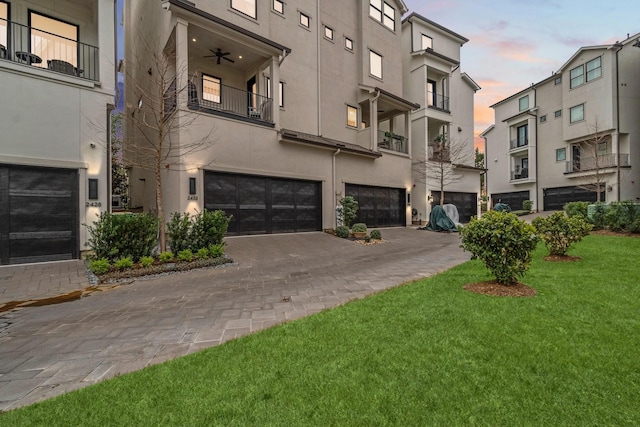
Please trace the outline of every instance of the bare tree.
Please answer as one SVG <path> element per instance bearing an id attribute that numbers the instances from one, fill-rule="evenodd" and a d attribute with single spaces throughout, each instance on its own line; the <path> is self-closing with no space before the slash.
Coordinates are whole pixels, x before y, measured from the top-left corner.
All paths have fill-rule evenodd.
<path id="1" fill-rule="evenodd" d="M 173 35 L 164 47 L 141 34 L 137 37 L 137 50 L 130 55 L 125 67 L 127 94 L 136 99 L 127 99 L 126 126 L 132 127 L 125 141 L 125 162 L 128 167 L 136 167 L 153 172 L 155 179 L 155 197 L 157 214 L 159 218 L 159 246 L 161 251 L 166 251 L 166 236 L 163 201 L 163 170 L 185 170 L 184 157 L 209 148 L 213 143 L 214 126 L 206 131 L 204 137 L 191 138 L 190 129 L 199 114 L 188 109 L 186 105 L 180 105 L 179 99 L 192 99 L 196 91 L 192 80 L 180 85 L 178 81 L 180 75 L 187 75 L 187 64 L 176 63 L 175 42 Z"/>
<path id="2" fill-rule="evenodd" d="M 614 165 L 612 154 L 607 154 L 608 133 L 602 130 L 597 120 L 595 120 L 592 125 L 586 124 L 589 130 L 589 137 L 578 145 L 580 154 L 578 158 L 572 158 L 572 172 L 594 171 L 595 183 L 590 176 L 582 183 L 578 187 L 582 188 L 588 191 L 594 191 L 596 194 L 596 201 L 601 202 L 601 193 L 604 189 L 605 182 L 603 178 L 603 169 Z M 586 156 L 582 155 L 585 152 Z"/>
<path id="3" fill-rule="evenodd" d="M 462 175 L 455 166 L 462 165 L 473 167 L 473 154 L 469 149 L 468 145 L 463 141 L 449 141 L 446 135 L 441 134 L 437 136 L 433 142 L 429 144 L 427 152 L 417 158 L 412 165 L 416 173 L 416 181 L 430 185 L 437 184 L 440 192 L 440 205 L 443 205 L 445 200 L 445 189 L 452 184 L 462 180 Z"/>

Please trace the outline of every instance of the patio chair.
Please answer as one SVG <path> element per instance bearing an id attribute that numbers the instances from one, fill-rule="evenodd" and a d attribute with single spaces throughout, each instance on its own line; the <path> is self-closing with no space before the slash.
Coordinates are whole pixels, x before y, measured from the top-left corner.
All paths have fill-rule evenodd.
<path id="1" fill-rule="evenodd" d="M 47 61 L 48 69 L 62 73 L 73 75 L 77 75 L 77 69 L 71 64 L 67 62 L 62 60 L 53 59 Z"/>

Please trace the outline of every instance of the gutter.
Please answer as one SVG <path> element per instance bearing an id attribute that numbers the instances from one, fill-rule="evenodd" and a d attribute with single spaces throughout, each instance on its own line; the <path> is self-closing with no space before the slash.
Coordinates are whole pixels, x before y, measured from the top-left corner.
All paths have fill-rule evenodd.
<path id="1" fill-rule="evenodd" d="M 620 152 L 620 106 L 619 83 L 619 67 L 618 54 L 624 45 L 617 43 L 613 46 L 617 48 L 616 53 L 616 120 L 616 130 L 617 134 L 616 143 L 617 159 L 616 163 L 617 195 L 617 200 L 619 203 L 621 196 L 621 183 Z"/>
<path id="2" fill-rule="evenodd" d="M 337 219 L 335 213 L 337 208 L 337 204 L 336 195 L 337 195 L 336 188 L 336 157 L 340 154 L 341 150 L 339 147 L 332 155 L 332 197 L 333 213 L 334 213 L 332 222 L 334 229 L 337 228 Z"/>

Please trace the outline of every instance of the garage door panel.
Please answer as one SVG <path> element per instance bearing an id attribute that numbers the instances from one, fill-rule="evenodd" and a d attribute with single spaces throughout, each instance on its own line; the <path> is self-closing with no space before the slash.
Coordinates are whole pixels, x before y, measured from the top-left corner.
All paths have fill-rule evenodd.
<path id="1" fill-rule="evenodd" d="M 405 190 L 396 188 L 384 187 L 378 187 L 350 184 L 346 184 L 346 195 L 354 197 L 358 202 L 358 209 L 356 221 L 365 223 L 368 228 L 396 226 L 402 226 L 406 225 L 406 219 L 404 213 L 404 206 Z"/>
<path id="2" fill-rule="evenodd" d="M 19 232 L 31 232 L 54 231 L 64 231 L 71 232 L 69 229 L 69 225 L 75 218 L 71 215 L 57 215 L 39 216 L 36 214 L 31 213 L 28 215 L 12 214 L 10 217 L 11 229 L 12 233 Z"/>
<path id="3" fill-rule="evenodd" d="M 543 190 L 543 210 L 563 210 L 563 208 L 566 203 L 578 201 L 583 201 L 595 203 L 597 199 L 597 193 L 594 191 L 576 186 L 571 186 L 567 187 L 549 188 Z M 601 194 L 601 201 L 606 201 L 606 192 L 602 191 Z"/>
<path id="4" fill-rule="evenodd" d="M 444 192 L 444 204 L 451 204 L 455 205 L 458 212 L 460 222 L 465 223 L 469 222 L 471 217 L 477 215 L 477 197 L 476 193 L 452 192 Z M 441 195 L 439 190 L 430 190 L 433 197 L 432 208 L 435 206 L 440 204 L 440 197 Z"/>

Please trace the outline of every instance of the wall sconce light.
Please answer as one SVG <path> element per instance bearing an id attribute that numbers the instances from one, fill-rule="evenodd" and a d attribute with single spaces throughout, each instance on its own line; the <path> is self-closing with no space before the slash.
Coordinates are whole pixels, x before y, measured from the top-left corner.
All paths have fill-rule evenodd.
<path id="1" fill-rule="evenodd" d="M 458 132 L 461 132 L 462 130 L 462 128 L 460 127 L 458 127 Z"/>
<path id="2" fill-rule="evenodd" d="M 93 143 L 90 143 L 90 147 L 93 148 L 97 147 L 96 146 L 95 143 L 91 142 Z"/>
<path id="3" fill-rule="evenodd" d="M 410 192 L 407 192 L 407 205 L 411 205 L 411 196 Z"/>
<path id="4" fill-rule="evenodd" d="M 98 179 L 90 178 L 88 180 L 88 199 L 91 200 L 97 200 L 98 198 Z"/>
<path id="5" fill-rule="evenodd" d="M 196 178 L 194 177 L 190 177 L 189 180 L 189 195 L 195 195 L 196 193 Z"/>
<path id="6" fill-rule="evenodd" d="M 607 192 L 612 192 L 613 189 L 612 186 L 608 185 L 610 186 L 607 186 Z"/>
<path id="7" fill-rule="evenodd" d="M 433 201 L 433 197 L 431 194 L 427 196 L 427 200 L 428 202 L 432 202 Z"/>

